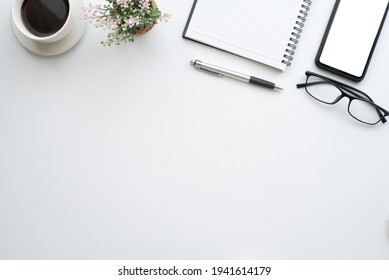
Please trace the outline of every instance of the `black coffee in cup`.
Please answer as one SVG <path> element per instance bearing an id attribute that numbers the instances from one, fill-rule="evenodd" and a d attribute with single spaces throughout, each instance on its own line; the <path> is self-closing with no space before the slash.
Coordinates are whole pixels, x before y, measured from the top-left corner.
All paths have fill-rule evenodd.
<path id="1" fill-rule="evenodd" d="M 69 12 L 69 0 L 24 0 L 21 10 L 21 17 L 27 29 L 33 34 L 39 37 L 46 37 L 54 34 L 60 30 L 63 26 L 68 18 Z"/>

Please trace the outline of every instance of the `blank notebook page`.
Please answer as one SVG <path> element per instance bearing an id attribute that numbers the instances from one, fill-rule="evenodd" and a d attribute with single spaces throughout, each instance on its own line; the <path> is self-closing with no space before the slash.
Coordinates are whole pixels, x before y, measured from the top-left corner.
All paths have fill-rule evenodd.
<path id="1" fill-rule="evenodd" d="M 281 70 L 285 70 L 286 64 L 282 63 L 292 33 L 301 10 L 302 0 L 197 0 L 197 2 L 184 35 L 185 37 L 228 52 L 259 62 L 272 66 Z"/>

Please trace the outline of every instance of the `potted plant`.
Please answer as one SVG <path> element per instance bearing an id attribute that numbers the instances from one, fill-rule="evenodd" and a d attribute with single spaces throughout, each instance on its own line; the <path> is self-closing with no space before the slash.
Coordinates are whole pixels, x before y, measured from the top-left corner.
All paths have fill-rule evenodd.
<path id="1" fill-rule="evenodd" d="M 122 43 L 130 42 L 134 41 L 135 36 L 142 35 L 149 31 L 154 25 L 160 21 L 166 21 L 170 16 L 167 14 L 163 14 L 157 6 L 154 0 L 106 0 L 106 4 L 102 5 L 94 5 L 90 2 L 88 6 L 83 7 L 84 14 L 84 18 L 88 20 L 98 28 L 102 28 L 109 31 L 106 41 L 101 42 L 104 46 L 119 45 Z"/>

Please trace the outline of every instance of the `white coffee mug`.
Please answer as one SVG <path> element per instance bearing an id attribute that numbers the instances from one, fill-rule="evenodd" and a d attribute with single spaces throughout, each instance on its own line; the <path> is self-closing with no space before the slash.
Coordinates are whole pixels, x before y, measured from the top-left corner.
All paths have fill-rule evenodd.
<path id="1" fill-rule="evenodd" d="M 33 52 L 43 55 L 53 55 L 61 53 L 69 49 L 79 41 L 85 29 L 85 20 L 80 19 L 82 12 L 82 0 L 67 0 L 69 5 L 69 10 L 67 18 L 64 24 L 58 31 L 51 35 L 42 37 L 34 35 L 26 26 L 23 21 L 21 11 L 24 0 L 13 0 L 12 9 L 12 22 L 15 33 L 20 42 L 28 49 Z"/>

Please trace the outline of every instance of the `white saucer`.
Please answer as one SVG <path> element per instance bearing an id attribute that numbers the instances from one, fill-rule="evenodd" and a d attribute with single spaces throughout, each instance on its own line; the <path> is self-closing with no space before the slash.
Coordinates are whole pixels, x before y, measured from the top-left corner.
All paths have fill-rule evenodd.
<path id="1" fill-rule="evenodd" d="M 52 56 L 60 54 L 65 52 L 69 50 L 76 45 L 81 38 L 84 33 L 86 26 L 86 20 L 80 19 L 75 23 L 73 29 L 69 31 L 68 35 L 56 42 L 50 43 L 37 42 L 27 37 L 17 28 L 13 20 L 12 23 L 13 29 L 16 36 L 20 42 L 25 48 L 34 53 L 43 56 Z"/>

